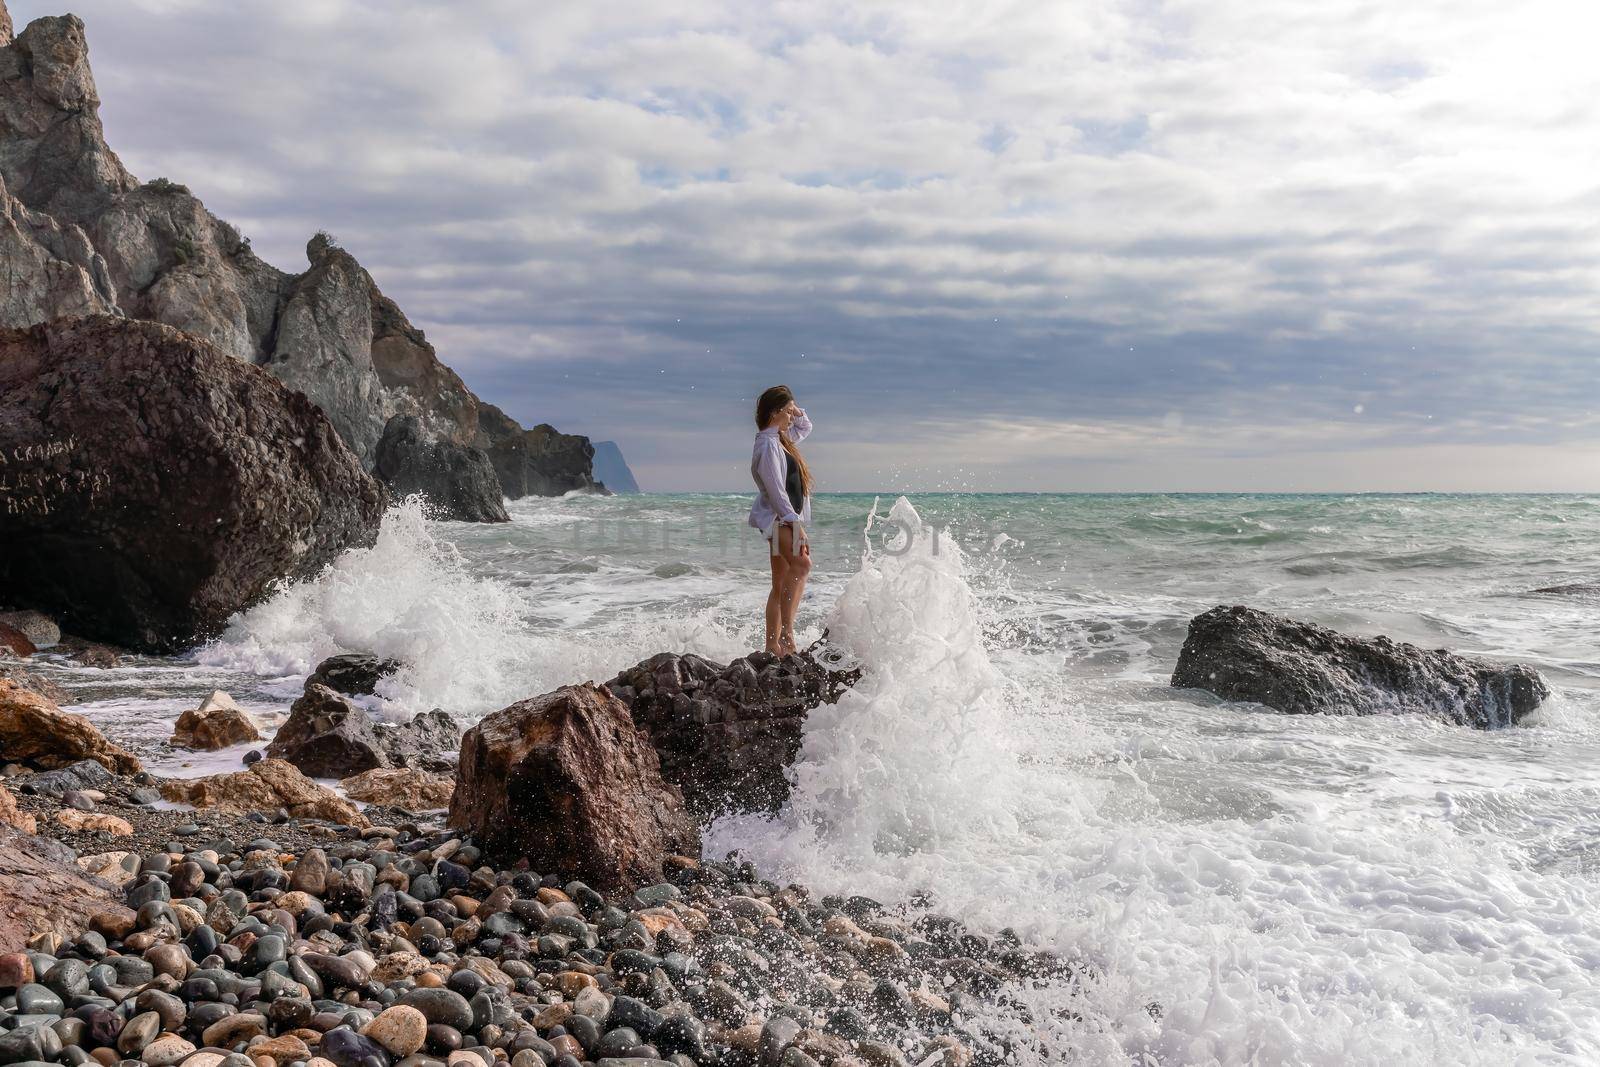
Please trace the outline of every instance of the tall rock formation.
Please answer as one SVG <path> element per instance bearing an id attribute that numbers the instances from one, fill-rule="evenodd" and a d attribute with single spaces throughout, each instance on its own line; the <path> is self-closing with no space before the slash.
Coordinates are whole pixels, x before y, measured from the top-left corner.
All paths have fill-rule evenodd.
<path id="1" fill-rule="evenodd" d="M 587 440 L 549 432 L 562 447 L 525 447 L 523 428 L 494 408 L 486 430 L 479 400 L 351 255 L 322 233 L 307 244 L 307 271 L 292 276 L 259 259 L 236 228 L 213 215 L 185 186 L 161 177 L 141 184 L 105 142 L 82 20 L 72 15 L 36 19 L 14 38 L 0 2 L 0 245 L 0 273 L 9 283 L 0 297 L 0 327 L 25 327 L 54 318 L 108 313 L 154 320 L 196 335 L 241 360 L 262 366 L 316 403 L 367 468 L 372 468 L 383 429 L 394 415 L 415 415 L 429 440 L 518 453 L 514 496 L 593 487 Z"/>
<path id="2" fill-rule="evenodd" d="M 617 443 L 612 441 L 594 442 L 593 477 L 614 493 L 631 494 L 642 492 Z"/>
<path id="3" fill-rule="evenodd" d="M 479 406 L 479 433 L 475 444 L 488 454 L 506 495 L 514 499 L 529 495 L 556 496 L 575 490 L 605 492 L 606 488 L 595 481 L 592 471 L 594 448 L 586 437 L 563 434 L 547 423 L 525 430 L 496 406 L 484 403 Z"/>

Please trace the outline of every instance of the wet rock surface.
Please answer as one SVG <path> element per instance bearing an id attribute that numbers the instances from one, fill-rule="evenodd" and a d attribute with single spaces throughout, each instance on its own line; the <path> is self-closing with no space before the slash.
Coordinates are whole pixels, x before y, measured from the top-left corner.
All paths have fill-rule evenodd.
<path id="1" fill-rule="evenodd" d="M 1550 694 L 1538 672 L 1523 665 L 1493 663 L 1440 650 L 1425 650 L 1384 637 L 1360 638 L 1242 606 L 1219 606 L 1193 619 L 1170 684 L 1175 687 L 1201 689 L 1230 700 L 1255 702 L 1285 713 L 1348 715 L 1423 713 L 1484 730 L 1512 725 L 1532 711 Z"/>
<path id="2" fill-rule="evenodd" d="M 452 778 L 411 768 L 375 768 L 341 780 L 340 784 L 346 795 L 355 801 L 395 806 L 415 811 L 447 808 L 453 795 L 454 784 Z"/>
<path id="3" fill-rule="evenodd" d="M 148 651 L 174 650 L 220 630 L 231 614 L 258 601 L 278 578 L 311 576 L 345 548 L 376 536 L 383 496 L 316 407 L 266 374 L 174 329 L 147 322 L 100 318 L 58 322 L 21 330 L 0 330 L 0 446 L 10 458 L 6 475 L 8 506 L 0 516 L 0 583 L 10 599 L 52 612 L 77 633 Z"/>
<path id="4" fill-rule="evenodd" d="M 573 685 L 510 706 L 485 718 L 463 736 L 455 791 L 449 814 L 450 825 L 470 830 L 491 856 L 511 862 L 520 859 L 569 871 L 604 890 L 628 889 L 662 879 L 668 856 L 699 853 L 699 832 L 677 789 L 662 779 L 658 758 L 647 737 L 634 725 L 626 707 L 602 686 Z"/>
<path id="5" fill-rule="evenodd" d="M 263 738 L 253 718 L 238 705 L 228 693 L 219 690 L 211 692 L 198 706 L 183 713 L 176 722 L 171 742 L 176 747 L 210 751 L 258 740 Z"/>
<path id="6" fill-rule="evenodd" d="M 166 800 L 237 813 L 285 810 L 293 817 L 317 819 L 361 827 L 368 825 L 368 820 L 353 804 L 309 779 L 293 766 L 281 760 L 264 758 L 240 772 L 189 779 L 169 779 L 161 785 L 161 796 Z"/>
<path id="7" fill-rule="evenodd" d="M 115 773 L 136 773 L 141 769 L 138 760 L 122 747 L 110 741 L 82 715 L 63 711 L 47 698 L 0 676 L 0 761 L 29 761 L 46 768 L 59 768 L 84 760 L 94 761 Z"/>
<path id="8" fill-rule="evenodd" d="M 389 421 L 377 446 L 374 473 L 396 500 L 418 493 L 427 499 L 430 514 L 439 519 L 466 522 L 509 522 L 499 479 L 486 453 L 476 448 L 451 442 L 431 440 L 415 416 L 397 415 Z"/>
<path id="9" fill-rule="evenodd" d="M 343 695 L 313 680 L 308 680 L 303 694 L 291 707 L 289 717 L 278 730 L 265 753 L 270 757 L 287 761 L 313 777 L 341 778 L 375 768 L 413 767 L 436 772 L 449 770 L 454 763 L 461 732 L 453 720 L 439 708 L 417 715 L 405 723 L 385 724 Z"/>
<path id="10" fill-rule="evenodd" d="M 38 649 L 49 649 L 61 644 L 62 635 L 58 624 L 49 616 L 37 611 L 24 610 L 0 612 L 0 625 L 19 631 Z"/>
<path id="11" fill-rule="evenodd" d="M 72 694 L 48 676 L 28 667 L 26 661 L 0 648 L 0 682 L 6 682 L 33 693 L 56 705 L 69 704 L 73 702 Z"/>
<path id="12" fill-rule="evenodd" d="M 7 822 L 0 822 L 0 915 L 0 954 L 18 952 L 40 934 L 70 936 L 87 929 L 92 916 L 104 913 L 124 921 L 133 918 L 133 912 L 118 901 L 111 886 L 85 873 L 75 864 L 72 849 L 48 838 L 34 836 Z M 0 962 L 0 975 L 7 969 Z"/>
<path id="13" fill-rule="evenodd" d="M 635 723 L 649 735 L 660 756 L 663 777 L 680 788 L 691 810 L 702 818 L 730 811 L 777 810 L 789 795 L 787 772 L 799 749 L 807 712 L 821 703 L 834 701 L 859 675 L 829 663 L 826 649 L 820 645 L 782 658 L 762 651 L 722 665 L 695 655 L 659 654 L 623 672 L 606 685 L 629 709 Z"/>
<path id="14" fill-rule="evenodd" d="M 308 678 L 304 688 L 308 689 L 314 684 L 326 686 L 336 692 L 348 695 L 370 695 L 374 693 L 379 681 L 403 667 L 399 661 L 381 659 L 373 654 L 349 653 L 332 656 L 322 661 Z"/>
<path id="15" fill-rule="evenodd" d="M 37 647 L 24 632 L 3 622 L 0 622 L 0 654 L 21 658 L 26 658 L 31 656 L 37 651 Z"/>

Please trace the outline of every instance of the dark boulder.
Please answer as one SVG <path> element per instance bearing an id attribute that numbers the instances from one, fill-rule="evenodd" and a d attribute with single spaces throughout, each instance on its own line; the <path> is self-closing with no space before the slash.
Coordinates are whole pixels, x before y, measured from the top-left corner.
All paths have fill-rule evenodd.
<path id="1" fill-rule="evenodd" d="M 603 687 L 585 683 L 519 702 L 485 718 L 464 736 L 448 824 L 470 831 L 487 854 L 509 861 L 526 857 L 537 870 L 558 870 L 601 891 L 624 891 L 663 881 L 668 856 L 700 854 L 698 830 L 677 789 L 661 778 L 659 760 L 647 737 L 633 725 L 626 707 Z"/>
<path id="2" fill-rule="evenodd" d="M 468 522 L 509 522 L 500 483 L 487 455 L 482 450 L 426 435 L 417 416 L 397 415 L 390 419 L 377 446 L 374 474 L 397 499 L 420 492 L 428 501 L 432 515 L 440 519 Z"/>
<path id="3" fill-rule="evenodd" d="M 781 657 L 763 651 L 735 660 L 724 666 L 692 654 L 661 653 L 620 673 L 606 685 L 629 709 L 635 723 L 649 735 L 660 756 L 663 776 L 681 789 L 690 808 L 702 818 L 730 811 L 777 810 L 789 796 L 787 772 L 799 750 L 808 711 L 820 704 L 833 702 L 860 674 L 830 666 L 819 645 L 799 653 Z"/>
<path id="4" fill-rule="evenodd" d="M 561 433 L 548 424 L 540 424 L 527 431 L 493 404 L 481 403 L 479 409 L 479 433 L 475 444 L 488 454 L 505 496 L 514 499 L 529 496 L 559 496 L 572 490 L 605 491 L 595 480 L 593 474 L 594 447 L 586 437 Z"/>
<path id="5" fill-rule="evenodd" d="M 1174 687 L 1203 689 L 1229 700 L 1256 702 L 1285 713 L 1347 715 L 1424 713 L 1483 729 L 1512 725 L 1532 711 L 1550 694 L 1538 672 L 1523 665 L 1494 663 L 1439 650 L 1425 650 L 1384 637 L 1360 638 L 1242 606 L 1220 606 L 1192 619 L 1171 683 Z"/>
<path id="6" fill-rule="evenodd" d="M 269 758 L 284 760 L 311 777 L 343 778 L 376 768 L 412 767 L 430 771 L 446 771 L 452 766 L 460 731 L 447 713 L 439 709 L 420 714 L 404 724 L 383 724 L 374 719 L 369 713 L 330 688 L 308 680 L 304 694 L 292 704 L 290 714 L 265 751 Z"/>
<path id="7" fill-rule="evenodd" d="M 313 684 L 323 685 L 339 693 L 350 695 L 372 695 L 381 679 L 400 669 L 404 665 L 397 660 L 382 660 L 375 656 L 362 653 L 350 653 L 332 656 L 322 661 L 307 680 L 306 689 Z"/>
<path id="8" fill-rule="evenodd" d="M 173 651 L 219 631 L 231 615 L 261 599 L 278 579 L 311 577 L 347 547 L 374 538 L 383 510 L 383 495 L 313 404 L 264 372 L 178 330 L 150 322 L 102 317 L 0 331 L 0 583 L 10 600 L 49 611 L 75 633 L 142 650 Z"/>

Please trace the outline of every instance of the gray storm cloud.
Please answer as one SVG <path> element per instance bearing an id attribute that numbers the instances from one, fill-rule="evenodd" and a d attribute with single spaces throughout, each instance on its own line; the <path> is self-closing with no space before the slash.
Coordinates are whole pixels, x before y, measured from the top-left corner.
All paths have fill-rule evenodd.
<path id="1" fill-rule="evenodd" d="M 1419 2 L 1396 8 L 1302 2 L 1030 5 L 654 5 L 648 13 L 599 5 L 73 0 L 87 24 L 109 138 L 136 175 L 181 179 L 279 265 L 296 268 L 307 233 L 328 228 L 365 263 L 478 391 L 519 417 L 619 441 L 652 488 L 743 488 L 750 398 L 771 381 L 788 381 L 817 414 L 816 461 L 836 488 L 1587 488 L 1600 478 L 1594 366 L 1600 327 L 1595 137 L 1600 85 L 1571 5 Z M 59 9 L 41 0 L 13 0 L 18 23 Z"/>

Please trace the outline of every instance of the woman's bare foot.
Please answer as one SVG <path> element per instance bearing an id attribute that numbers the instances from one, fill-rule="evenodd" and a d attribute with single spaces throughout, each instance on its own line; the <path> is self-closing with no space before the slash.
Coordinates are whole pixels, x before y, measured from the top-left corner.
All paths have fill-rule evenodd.
<path id="1" fill-rule="evenodd" d="M 797 652 L 797 647 L 796 642 L 792 633 L 786 633 L 779 637 L 778 643 L 777 655 L 783 655 L 792 654 Z"/>

